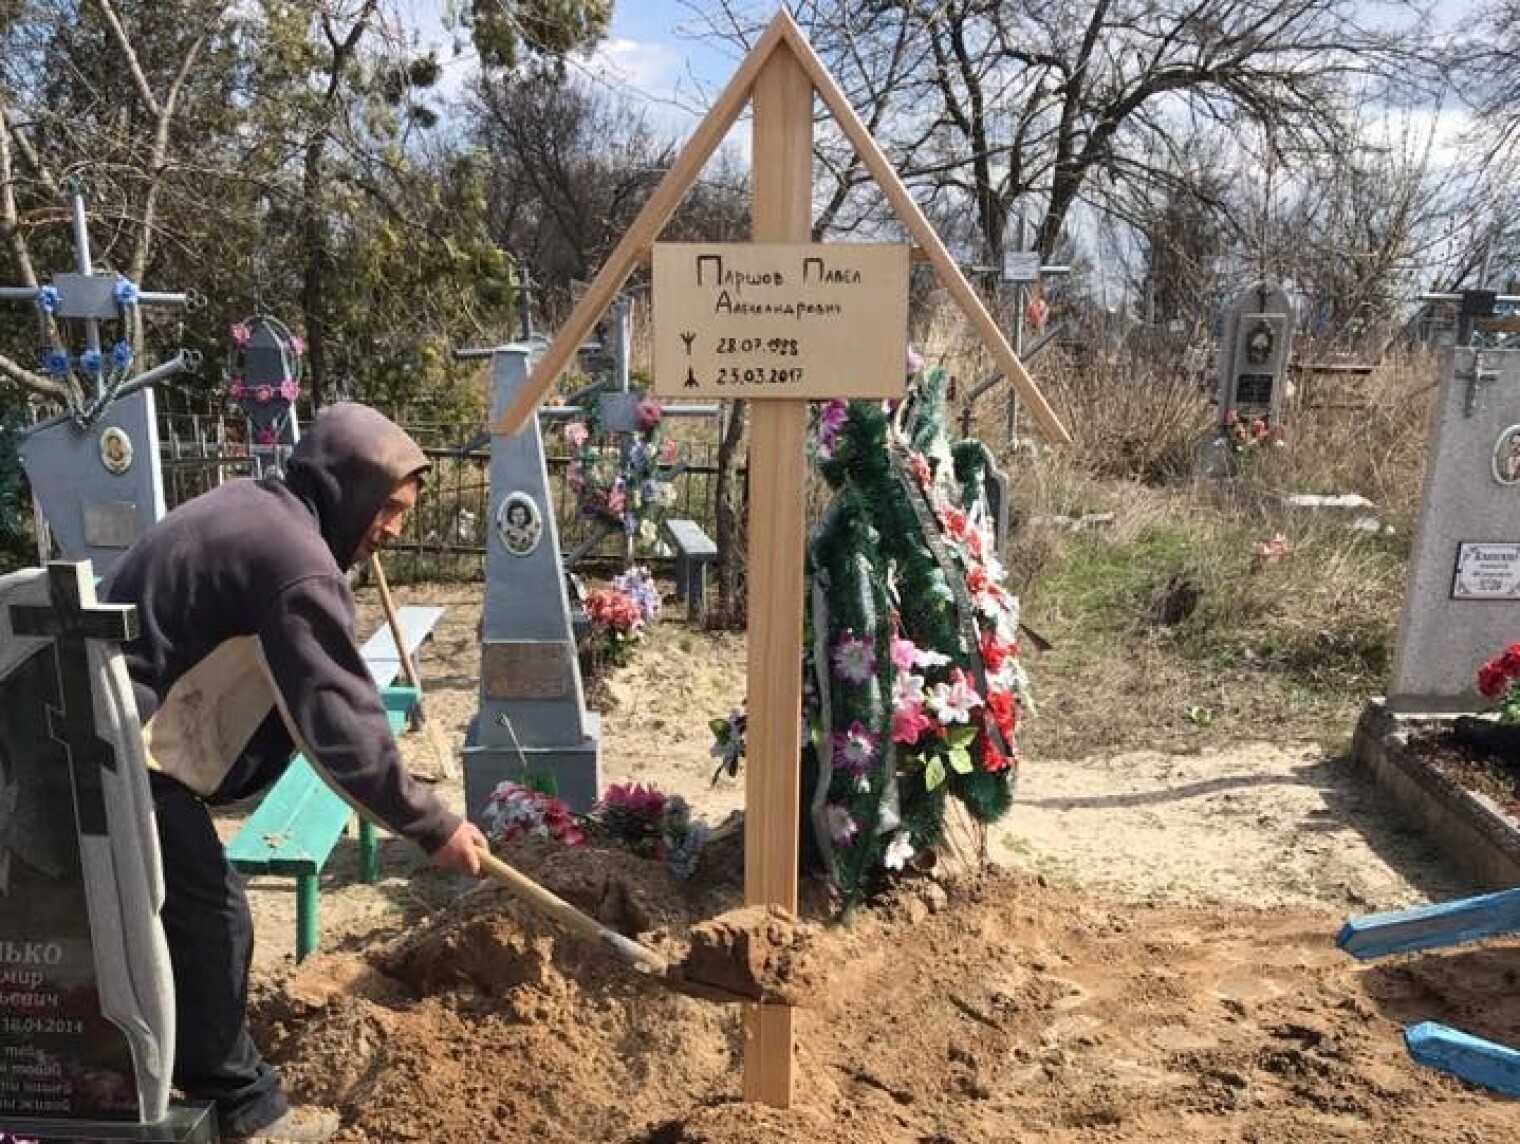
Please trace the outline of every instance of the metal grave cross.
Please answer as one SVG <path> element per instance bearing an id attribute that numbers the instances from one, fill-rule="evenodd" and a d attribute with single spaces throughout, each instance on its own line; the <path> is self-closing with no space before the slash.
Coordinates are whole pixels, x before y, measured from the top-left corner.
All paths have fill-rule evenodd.
<path id="1" fill-rule="evenodd" d="M 299 396 L 304 342 L 275 319 L 267 316 L 256 316 L 232 326 L 231 336 L 241 368 L 235 363 L 228 392 L 247 418 L 255 476 L 263 476 L 267 465 L 279 472 L 300 435 L 295 403 Z"/>
<path id="2" fill-rule="evenodd" d="M 55 275 L 47 286 L 0 287 L 0 301 L 30 303 L 37 311 L 43 373 L 64 394 L 65 411 L 21 430 L 21 461 L 27 473 L 38 510 L 64 559 L 90 559 L 96 572 L 103 575 L 131 542 L 165 512 L 153 384 L 198 367 L 200 354 L 183 350 L 154 368 L 136 374 L 132 334 L 140 306 L 195 308 L 204 301 L 197 294 L 146 292 L 122 276 L 93 272 L 81 190 L 71 190 L 76 271 Z M 119 326 L 114 344 L 105 347 L 101 328 L 110 321 Z"/>

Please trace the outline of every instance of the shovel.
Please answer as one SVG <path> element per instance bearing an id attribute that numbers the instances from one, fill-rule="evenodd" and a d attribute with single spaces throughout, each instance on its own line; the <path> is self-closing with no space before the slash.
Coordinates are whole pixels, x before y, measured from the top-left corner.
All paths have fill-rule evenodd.
<path id="1" fill-rule="evenodd" d="M 601 924 L 486 850 L 477 848 L 482 873 L 505 887 L 528 906 L 574 933 L 592 940 L 625 964 L 677 992 L 705 1000 L 726 1003 L 756 1003 L 762 997 L 742 994 L 717 985 L 685 978 L 681 966 L 672 966 L 668 960 L 655 951 Z"/>
<path id="2" fill-rule="evenodd" d="M 385 616 L 398 652 L 404 682 L 407 686 L 418 690 L 418 701 L 412 713 L 412 730 L 420 730 L 434 758 L 440 776 L 447 779 L 458 778 L 458 770 L 453 754 L 436 723 L 427 720 L 416 667 L 407 649 L 405 638 L 379 555 L 375 553 L 370 556 L 371 571 L 376 583 Z"/>

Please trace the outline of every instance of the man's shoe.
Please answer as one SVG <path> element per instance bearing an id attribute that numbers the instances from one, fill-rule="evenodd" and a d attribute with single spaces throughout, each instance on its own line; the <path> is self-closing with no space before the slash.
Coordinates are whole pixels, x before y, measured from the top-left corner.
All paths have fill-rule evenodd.
<path id="1" fill-rule="evenodd" d="M 335 1111 L 305 1105 L 293 1106 L 276 1121 L 257 1130 L 255 1135 L 244 1138 L 235 1144 L 324 1144 L 335 1136 L 340 1126 L 340 1117 Z"/>

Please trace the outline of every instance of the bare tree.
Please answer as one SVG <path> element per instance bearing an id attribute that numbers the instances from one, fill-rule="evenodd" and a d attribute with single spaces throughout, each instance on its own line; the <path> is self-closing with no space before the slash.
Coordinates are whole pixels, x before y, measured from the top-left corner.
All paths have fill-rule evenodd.
<path id="1" fill-rule="evenodd" d="M 817 48 L 924 204 L 955 202 L 968 222 L 969 257 L 999 259 L 1014 212 L 1026 209 L 1035 224 L 1035 247 L 1047 258 L 1055 250 L 1072 211 L 1083 201 L 1105 211 L 1140 187 L 1155 192 L 1188 168 L 1187 153 L 1200 124 L 1265 126 L 1280 155 L 1339 153 L 1349 144 L 1343 117 L 1350 81 L 1396 78 L 1405 85 L 1419 79 L 1415 6 L 1395 5 L 1409 17 L 1401 27 L 1386 18 L 1373 28 L 1352 0 L 1059 0 L 1043 5 L 1018 5 L 985 0 L 815 0 L 797 13 Z M 706 23 L 715 35 L 748 39 L 756 29 L 726 0 Z M 828 152 L 824 168 L 851 185 L 864 181 L 860 168 Z"/>
<path id="2" fill-rule="evenodd" d="M 174 133 L 186 88 L 209 41 L 222 31 L 226 0 L 181 0 L 171 13 L 147 13 L 134 6 L 126 15 L 113 0 L 89 0 L 78 13 L 43 3 L 20 5 L 5 27 L 7 58 L 0 70 L 0 243 L 22 285 L 38 286 L 37 236 L 68 218 L 62 197 L 66 180 L 85 175 L 111 227 L 102 255 L 131 280 L 142 282 L 161 234 L 162 205 L 172 180 L 185 176 L 180 152 L 176 151 Z M 0 376 L 30 391 L 54 399 L 78 401 L 72 383 L 50 378 L 0 353 Z M 134 343 L 142 339 L 139 326 L 131 331 Z"/>

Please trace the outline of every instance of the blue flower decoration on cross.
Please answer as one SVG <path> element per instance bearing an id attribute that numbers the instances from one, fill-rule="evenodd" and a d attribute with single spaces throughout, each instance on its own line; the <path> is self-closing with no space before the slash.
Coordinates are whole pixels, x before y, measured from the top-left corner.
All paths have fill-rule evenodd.
<path id="1" fill-rule="evenodd" d="M 49 374 L 55 377 L 62 378 L 67 377 L 70 371 L 70 359 L 66 351 L 57 346 L 46 351 L 43 356 L 44 367 Z"/>
<path id="2" fill-rule="evenodd" d="M 60 296 L 58 289 L 54 286 L 48 285 L 42 287 L 37 291 L 36 304 L 40 309 L 49 314 L 55 314 L 59 308 Z"/>
<path id="3" fill-rule="evenodd" d="M 113 291 L 113 297 L 119 307 L 131 307 L 136 305 L 139 299 L 139 290 L 136 284 L 127 278 L 123 277 L 117 279 Z"/>
<path id="4" fill-rule="evenodd" d="M 91 374 L 97 374 L 101 372 L 103 361 L 101 351 L 91 348 L 86 350 L 79 355 L 79 363 L 82 369 Z"/>

